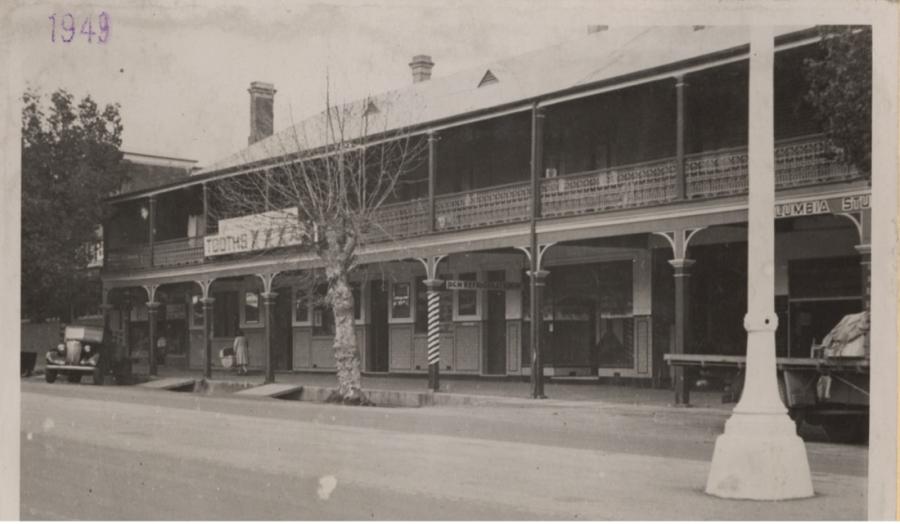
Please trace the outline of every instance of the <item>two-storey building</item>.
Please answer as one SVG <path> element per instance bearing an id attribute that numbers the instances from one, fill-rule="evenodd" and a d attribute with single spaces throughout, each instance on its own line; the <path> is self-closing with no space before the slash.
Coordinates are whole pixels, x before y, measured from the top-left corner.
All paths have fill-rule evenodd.
<path id="1" fill-rule="evenodd" d="M 442 374 L 526 375 L 529 368 L 531 222 L 533 218 L 541 270 L 549 271 L 541 305 L 544 372 L 553 376 L 578 377 L 618 376 L 657 382 L 668 378 L 664 352 L 742 354 L 745 348 L 747 212 L 748 30 L 738 27 L 591 27 L 585 37 L 474 69 L 431 79 L 432 59 L 421 54 L 412 60 L 413 84 L 371 100 L 376 110 L 383 101 L 408 118 L 401 131 L 428 140 L 428 160 L 405 180 L 394 201 L 378 211 L 384 229 L 362 249 L 355 287 L 358 340 L 364 373 L 426 373 L 427 277 L 445 281 L 441 299 L 440 369 Z M 243 176 L 284 157 L 272 155 L 274 86 L 252 83 L 250 147 L 183 180 L 115 195 L 116 219 L 106 225 L 103 279 L 110 328 L 128 345 L 164 323 L 177 326 L 188 349 L 184 367 L 203 369 L 208 346 L 215 353 L 243 329 L 250 341 L 252 367 L 262 367 L 269 346 L 276 370 L 333 370 L 331 313 L 316 303 L 295 272 L 316 270 L 318 261 L 296 249 L 293 254 L 224 250 L 214 241 L 220 226 L 210 215 L 211 188 L 230 177 Z M 867 307 L 870 171 L 850 167 L 830 148 L 804 95 L 808 90 L 802 61 L 819 52 L 815 27 L 783 29 L 776 39 L 775 76 L 776 217 L 775 306 L 780 318 L 777 340 L 778 356 L 807 356 L 813 339 L 820 339 L 843 315 Z M 262 293 L 277 292 L 271 316 L 264 313 Z M 440 261 L 431 276 L 421 261 Z"/>

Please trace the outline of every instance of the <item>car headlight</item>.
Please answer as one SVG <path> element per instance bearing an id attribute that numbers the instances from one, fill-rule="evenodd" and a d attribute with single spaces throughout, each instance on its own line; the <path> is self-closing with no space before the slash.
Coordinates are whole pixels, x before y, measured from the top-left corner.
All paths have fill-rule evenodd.
<path id="1" fill-rule="evenodd" d="M 65 346 L 63 343 L 59 343 L 56 349 L 56 350 L 61 353 L 65 352 Z"/>
<path id="2" fill-rule="evenodd" d="M 85 345 L 84 347 L 84 351 L 87 353 L 89 353 L 91 350 L 91 346 L 89 345 Z"/>

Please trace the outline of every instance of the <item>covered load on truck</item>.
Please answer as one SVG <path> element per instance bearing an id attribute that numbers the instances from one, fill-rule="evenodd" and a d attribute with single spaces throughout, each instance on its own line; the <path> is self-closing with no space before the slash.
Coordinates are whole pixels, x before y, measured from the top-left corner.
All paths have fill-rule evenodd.
<path id="1" fill-rule="evenodd" d="M 859 441 L 866 438 L 868 426 L 869 387 L 869 312 L 862 312 L 844 316 L 841 320 L 823 339 L 821 344 L 813 343 L 810 358 L 781 357 L 776 359 L 779 393 L 792 418 L 799 424 L 803 422 L 822 427 L 831 439 L 837 441 Z M 728 395 L 728 400 L 737 401 L 742 389 L 746 356 L 706 354 L 667 354 L 663 357 L 671 366 L 685 368 L 687 375 L 685 383 L 690 385 L 699 367 L 701 373 L 717 375 L 729 380 L 732 394 Z"/>
<path id="2" fill-rule="evenodd" d="M 820 357 L 833 358 L 859 358 L 868 357 L 869 314 L 866 310 L 859 313 L 846 315 L 823 339 L 820 345 L 812 345 L 811 357 L 816 358 Z"/>

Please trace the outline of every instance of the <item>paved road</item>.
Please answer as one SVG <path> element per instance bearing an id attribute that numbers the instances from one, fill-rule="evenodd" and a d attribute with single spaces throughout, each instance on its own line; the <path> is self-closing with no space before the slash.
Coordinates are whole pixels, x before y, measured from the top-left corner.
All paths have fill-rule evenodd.
<path id="1" fill-rule="evenodd" d="M 546 404 L 533 407 L 491 406 L 460 408 L 356 408 L 270 400 L 253 400 L 151 391 L 133 387 L 97 387 L 23 382 L 21 518 L 25 519 L 530 519 L 864 519 L 866 448 L 818 443 L 807 444 L 817 496 L 807 500 L 777 503 L 723 501 L 702 494 L 714 437 L 722 430 L 723 414 L 709 410 L 673 410 L 607 405 Z"/>

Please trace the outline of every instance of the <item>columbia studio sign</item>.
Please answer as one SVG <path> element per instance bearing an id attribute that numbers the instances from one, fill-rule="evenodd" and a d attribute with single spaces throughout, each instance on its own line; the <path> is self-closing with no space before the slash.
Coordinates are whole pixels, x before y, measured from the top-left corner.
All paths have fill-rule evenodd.
<path id="1" fill-rule="evenodd" d="M 305 231 L 299 222 L 297 216 L 297 207 L 258 214 L 220 220 L 218 233 L 214 235 L 207 235 L 204 240 L 204 256 L 216 256 L 294 246 L 302 244 Z"/>
<path id="2" fill-rule="evenodd" d="M 824 214 L 833 213 L 845 213 L 859 211 L 866 209 L 870 209 L 870 195 L 868 193 L 855 195 L 822 199 L 809 199 L 778 204 L 775 205 L 775 218 L 783 218 Z"/>

